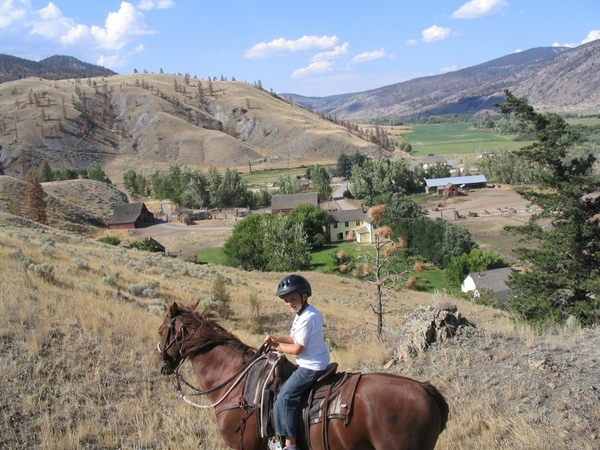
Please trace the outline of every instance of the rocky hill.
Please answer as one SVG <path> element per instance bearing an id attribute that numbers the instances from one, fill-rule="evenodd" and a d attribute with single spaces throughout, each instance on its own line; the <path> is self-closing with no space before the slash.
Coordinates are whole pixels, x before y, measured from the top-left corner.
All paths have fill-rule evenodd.
<path id="1" fill-rule="evenodd" d="M 367 154 L 377 154 L 377 150 L 365 140 L 349 133 L 345 127 L 337 125 L 306 109 L 258 87 L 242 82 L 192 79 L 188 77 L 162 74 L 134 74 L 103 77 L 51 81 L 32 77 L 0 84 L 0 144 L 3 148 L 1 158 L 6 175 L 22 176 L 24 170 L 41 166 L 42 160 L 47 160 L 52 169 L 83 166 L 99 162 L 111 179 L 120 180 L 123 171 L 129 168 L 147 172 L 164 168 L 176 161 L 182 164 L 202 168 L 263 166 L 293 163 L 335 162 L 340 153 L 354 154 L 358 151 Z"/>
<path id="2" fill-rule="evenodd" d="M 575 111 L 588 114 L 600 112 L 600 39 L 575 48 L 558 47 L 536 48 L 502 57 L 485 63 L 440 75 L 419 78 L 363 92 L 322 98 L 311 98 L 289 95 L 294 101 L 332 116 L 356 119 L 371 119 L 417 115 L 460 114 L 472 114 L 493 108 L 493 104 L 504 99 L 503 90 L 509 89 L 519 96 L 527 97 L 529 101 L 536 109 L 559 111 Z"/>

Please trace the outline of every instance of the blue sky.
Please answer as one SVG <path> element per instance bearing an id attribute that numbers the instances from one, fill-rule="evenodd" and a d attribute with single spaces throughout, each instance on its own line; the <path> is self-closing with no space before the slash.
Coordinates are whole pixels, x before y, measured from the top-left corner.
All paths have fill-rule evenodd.
<path id="1" fill-rule="evenodd" d="M 293 93 L 310 96 L 322 96 L 363 91 L 423 76 L 434 75 L 475 65 L 518 51 L 556 45 L 573 47 L 600 38 L 600 0 L 551 1 L 547 0 L 397 0 L 393 1 L 281 0 L 136 0 L 132 1 L 90 0 L 0 0 L 0 52 L 32 60 L 39 60 L 56 54 L 73 56 L 86 62 L 103 65 L 119 73 L 143 72 L 187 73 L 203 78 L 220 77 L 253 83 L 260 80 L 263 87 L 279 93 Z"/>

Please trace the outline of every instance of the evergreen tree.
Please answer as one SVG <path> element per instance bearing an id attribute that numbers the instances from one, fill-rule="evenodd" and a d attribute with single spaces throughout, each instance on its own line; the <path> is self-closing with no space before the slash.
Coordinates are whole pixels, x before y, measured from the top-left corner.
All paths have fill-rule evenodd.
<path id="1" fill-rule="evenodd" d="M 523 189 L 519 193 L 532 204 L 541 208 L 540 212 L 533 215 L 527 224 L 507 228 L 523 236 L 528 244 L 517 249 L 518 256 L 529 263 L 529 269 L 510 278 L 509 284 L 514 296 L 508 306 L 526 320 L 539 323 L 560 322 L 573 315 L 584 324 L 600 322 L 600 255 L 600 197 L 592 194 L 600 189 L 600 179 L 593 169 L 596 159 L 592 154 L 570 152 L 579 140 L 579 134 L 570 130 L 565 120 L 556 113 L 537 114 L 524 98 L 518 98 L 506 89 L 506 101 L 498 104 L 501 112 L 517 119 L 520 132 L 524 135 L 534 135 L 537 140 L 532 144 L 522 148 L 516 152 L 518 156 L 538 167 L 536 178 L 539 184 L 537 189 Z M 550 225 L 546 227 L 539 223 L 540 219 L 550 220 Z"/>
<path id="2" fill-rule="evenodd" d="M 343 178 L 344 180 L 348 180 L 351 176 L 352 162 L 348 156 L 343 152 L 338 158 L 336 169 L 336 175 Z"/>
<path id="3" fill-rule="evenodd" d="M 39 181 L 39 177 L 36 170 L 29 170 L 26 177 L 25 200 L 25 217 L 29 219 L 45 225 L 48 225 L 47 206 L 44 200 L 44 191 Z"/>
<path id="4" fill-rule="evenodd" d="M 40 169 L 39 177 L 39 181 L 42 182 L 48 182 L 53 181 L 53 178 L 52 171 L 47 161 L 44 161 Z"/>

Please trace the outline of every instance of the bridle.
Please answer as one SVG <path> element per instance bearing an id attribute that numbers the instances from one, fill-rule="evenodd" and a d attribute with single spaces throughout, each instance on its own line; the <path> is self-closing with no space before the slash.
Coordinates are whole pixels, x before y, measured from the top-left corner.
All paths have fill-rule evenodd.
<path id="1" fill-rule="evenodd" d="M 157 344 L 157 352 L 163 356 L 163 364 L 168 364 L 173 371 L 177 372 L 179 368 L 185 359 L 183 356 L 183 346 L 185 327 L 182 323 L 178 331 L 175 331 L 177 317 L 173 317 L 169 323 L 164 341 L 165 343 L 164 348 L 161 348 L 161 340 Z M 169 355 L 167 351 L 176 344 L 178 353 L 182 357 L 177 365 L 173 364 L 175 359 Z"/>
<path id="2" fill-rule="evenodd" d="M 207 391 L 193 386 L 180 374 L 179 370 L 186 358 L 183 353 L 184 345 L 184 341 L 186 337 L 186 327 L 181 323 L 178 331 L 176 328 L 177 317 L 172 317 L 169 323 L 164 341 L 165 343 L 164 348 L 161 348 L 161 340 L 157 344 L 157 352 L 162 355 L 163 365 L 163 374 L 168 375 L 164 370 L 164 365 L 168 364 L 176 381 L 170 380 L 172 385 L 185 402 L 193 406 L 200 408 L 211 408 L 220 404 L 239 383 L 245 376 L 250 369 L 257 361 L 267 358 L 266 354 L 270 351 L 271 344 L 263 344 L 254 355 L 238 371 L 225 381 Z M 199 405 L 189 400 L 186 396 L 181 385 L 182 383 L 194 391 L 196 396 L 206 395 L 221 389 L 234 380 L 236 380 L 225 393 L 214 403 L 210 405 Z M 179 362 L 175 362 L 175 358 L 171 357 L 166 351 L 176 345 L 180 357 Z M 192 334 L 201 329 L 199 327 L 190 334 Z"/>

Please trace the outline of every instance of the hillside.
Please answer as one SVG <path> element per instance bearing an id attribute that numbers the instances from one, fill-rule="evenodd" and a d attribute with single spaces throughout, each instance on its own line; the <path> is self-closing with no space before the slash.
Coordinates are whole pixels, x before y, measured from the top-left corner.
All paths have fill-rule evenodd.
<path id="1" fill-rule="evenodd" d="M 145 172 L 166 168 L 175 161 L 198 168 L 219 167 L 255 167 L 335 161 L 342 152 L 353 154 L 359 151 L 366 154 L 379 154 L 366 141 L 348 133 L 345 128 L 323 119 L 318 115 L 247 83 L 232 81 L 207 81 L 182 76 L 150 74 L 132 74 L 78 80 L 74 79 L 50 81 L 32 77 L 0 84 L 0 139 L 4 169 L 7 175 L 22 175 L 23 168 L 38 167 L 47 159 L 52 169 L 87 165 L 98 162 L 112 180 L 121 180 L 122 171 L 131 168 Z"/>
<path id="2" fill-rule="evenodd" d="M 84 78 L 98 76 L 107 76 L 116 74 L 114 71 L 100 66 L 83 62 L 69 56 L 57 55 L 49 57 L 39 61 L 33 61 L 4 54 L 0 54 L 0 83 L 17 80 L 28 77 L 37 77 L 49 80 L 56 80 L 70 78 Z"/>
<path id="3" fill-rule="evenodd" d="M 48 208 L 48 219 L 51 226 L 61 229 L 81 232 L 85 234 L 92 233 L 97 233 L 97 227 L 104 228 L 106 221 L 113 214 L 114 206 L 128 202 L 127 195 L 112 185 L 92 180 L 79 179 L 75 180 L 58 181 L 41 184 L 47 196 L 46 201 Z M 25 208 L 25 191 L 26 183 L 22 180 L 8 176 L 0 176 L 0 212 L 7 212 L 14 201 L 22 208 Z"/>
<path id="4" fill-rule="evenodd" d="M 220 322 L 249 345 L 258 346 L 264 333 L 252 334 L 253 324 L 258 321 L 266 332 L 280 333 L 288 329 L 292 319 L 273 291 L 282 273 L 248 273 L 224 267 L 201 266 L 154 254 L 110 246 L 0 213 L 0 366 L 3 374 L 0 384 L 0 448 L 47 448 L 78 449 L 132 448 L 225 449 L 216 432 L 214 411 L 194 409 L 182 401 L 153 363 L 158 328 L 167 307 L 175 300 L 187 304 L 208 298 L 217 274 L 224 276 L 232 299 L 230 319 Z M 322 310 L 333 357 L 343 370 L 394 373 L 432 382 L 442 390 L 450 405 L 450 420 L 436 448 L 440 450 L 459 448 L 487 449 L 504 448 L 536 450 L 597 449 L 600 418 L 600 386 L 598 382 L 600 329 L 557 328 L 540 335 L 527 327 L 513 325 L 505 313 L 460 300 L 407 291 L 396 292 L 387 302 L 386 339 L 381 343 L 374 338 L 375 322 L 364 300 L 374 287 L 363 282 L 333 275 L 306 273 L 313 286 L 312 302 Z M 465 328 L 457 337 L 433 345 L 413 358 L 400 360 L 405 315 L 440 302 L 451 303 L 477 328 Z M 259 317 L 254 316 L 248 300 L 252 294 L 258 299 Z"/>
<path id="5" fill-rule="evenodd" d="M 493 104 L 504 99 L 503 90 L 510 89 L 514 94 L 527 97 L 535 109 L 598 114 L 600 108 L 600 39 L 575 48 L 556 47 L 536 48 L 498 58 L 478 65 L 439 75 L 419 78 L 363 92 L 320 98 L 307 98 L 291 95 L 294 101 L 330 115 L 359 120 L 417 115 L 472 114 L 493 108 Z"/>

